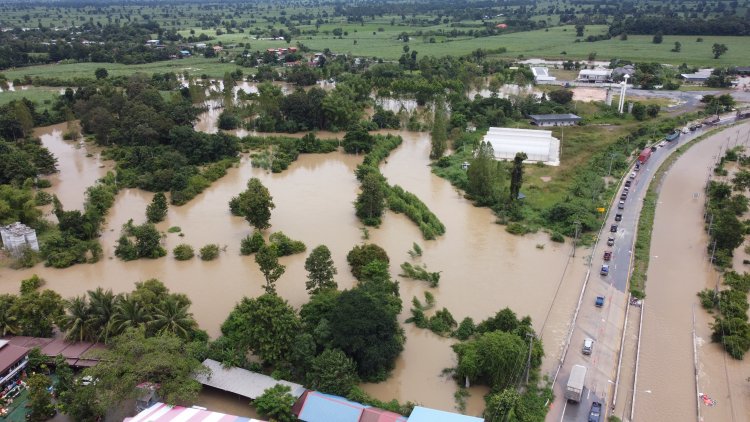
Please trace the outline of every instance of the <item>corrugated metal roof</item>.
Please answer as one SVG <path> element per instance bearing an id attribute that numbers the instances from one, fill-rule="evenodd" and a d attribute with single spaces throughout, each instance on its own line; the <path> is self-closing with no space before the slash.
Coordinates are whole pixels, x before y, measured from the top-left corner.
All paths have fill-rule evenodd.
<path id="1" fill-rule="evenodd" d="M 484 422 L 484 419 L 480 418 L 458 414 L 432 409 L 416 406 L 409 417 L 408 422 Z"/>
<path id="2" fill-rule="evenodd" d="M 231 415 L 194 408 L 187 408 L 180 406 L 172 406 L 162 403 L 157 403 L 131 418 L 126 418 L 124 422 L 228 422 L 262 422 L 262 421 L 245 417 Z"/>
<path id="3" fill-rule="evenodd" d="M 303 404 L 300 412 L 298 418 L 305 422 L 359 422 L 364 409 L 370 407 L 358 403 L 347 400 L 342 397 L 309 391 Z"/>
<path id="4" fill-rule="evenodd" d="M 399 414 L 372 407 L 365 408 L 359 422 L 407 422 L 407 418 Z"/>
<path id="5" fill-rule="evenodd" d="M 564 121 L 577 120 L 575 121 L 581 120 L 581 117 L 570 113 L 564 114 L 549 114 L 533 115 L 529 115 L 530 118 L 537 121 L 555 121 L 566 120 Z"/>
<path id="6" fill-rule="evenodd" d="M 301 385 L 281 380 L 276 380 L 268 376 L 243 369 L 234 367 L 230 368 L 223 368 L 220 362 L 210 359 L 205 359 L 202 364 L 211 370 L 209 375 L 198 374 L 195 379 L 201 383 L 221 390 L 231 392 L 251 399 L 255 399 L 261 395 L 267 389 L 279 384 L 285 385 L 291 387 L 291 394 L 298 399 L 306 390 Z"/>
<path id="7" fill-rule="evenodd" d="M 0 373 L 3 373 L 16 363 L 24 358 L 29 352 L 28 348 L 7 343 L 0 350 Z"/>

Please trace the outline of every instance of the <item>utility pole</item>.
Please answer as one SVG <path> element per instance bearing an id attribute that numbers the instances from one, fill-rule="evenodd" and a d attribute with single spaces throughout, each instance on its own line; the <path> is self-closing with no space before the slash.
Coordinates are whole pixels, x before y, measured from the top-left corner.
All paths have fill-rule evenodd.
<path id="1" fill-rule="evenodd" d="M 527 362 L 526 369 L 525 385 L 528 385 L 530 372 L 531 355 L 532 349 L 532 342 L 534 338 L 535 337 L 533 333 L 528 333 L 526 334 L 529 339 L 529 349 Z"/>
<path id="2" fill-rule="evenodd" d="M 710 259 L 710 263 L 713 263 L 714 261 L 714 257 L 716 246 L 716 240 L 714 240 L 712 248 L 711 257 Z M 718 290 L 718 287 L 717 288 Z"/>
<path id="3" fill-rule="evenodd" d="M 573 247 L 572 256 L 575 257 L 575 253 L 577 245 L 577 240 L 579 235 L 580 229 L 580 224 L 579 220 L 574 222 L 575 228 L 575 235 L 573 241 Z"/>
<path id="4" fill-rule="evenodd" d="M 613 162 L 613 161 L 615 154 L 613 151 L 611 154 L 610 152 L 610 160 L 608 172 L 608 178 L 611 174 L 611 170 Z"/>

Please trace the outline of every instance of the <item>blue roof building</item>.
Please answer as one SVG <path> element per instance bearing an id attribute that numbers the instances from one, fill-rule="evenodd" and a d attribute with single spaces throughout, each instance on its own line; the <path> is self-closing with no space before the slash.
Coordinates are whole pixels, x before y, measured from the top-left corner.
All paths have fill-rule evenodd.
<path id="1" fill-rule="evenodd" d="M 304 422 L 359 422 L 361 416 L 365 408 L 370 407 L 358 403 L 347 400 L 341 397 L 312 391 L 306 391 L 300 399 L 302 404 L 297 417 Z"/>
<path id="2" fill-rule="evenodd" d="M 432 409 L 416 406 L 409 417 L 408 422 L 484 422 L 484 419 L 480 418 L 458 414 Z"/>

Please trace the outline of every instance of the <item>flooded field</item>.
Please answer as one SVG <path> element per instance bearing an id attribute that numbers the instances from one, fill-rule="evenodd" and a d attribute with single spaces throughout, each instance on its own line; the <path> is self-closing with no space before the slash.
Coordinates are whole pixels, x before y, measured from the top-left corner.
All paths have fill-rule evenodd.
<path id="1" fill-rule="evenodd" d="M 698 353 L 698 391 L 717 401 L 716 407 L 699 406 L 702 418 L 707 421 L 750 421 L 750 404 L 747 381 L 750 371 L 747 364 L 730 358 L 720 345 L 711 342 L 710 324 L 714 318 L 701 308 L 696 293 L 705 288 L 715 288 L 719 275 L 709 263 L 706 250 L 708 238 L 703 228 L 703 191 L 710 168 L 721 146 L 725 146 L 728 140 L 734 141 L 736 129 L 730 129 L 696 145 L 681 157 L 670 170 L 663 183 L 655 216 L 644 318 L 635 417 L 640 420 L 696 420 L 697 415 L 692 332 L 694 314 Z M 743 135 L 750 129 L 747 124 L 740 128 Z"/>
<path id="2" fill-rule="evenodd" d="M 196 249 L 211 242 L 227 247 L 217 260 L 177 262 L 170 256 L 161 259 L 124 262 L 114 258 L 114 248 L 122 225 L 132 218 L 137 224 L 145 220 L 145 209 L 154 194 L 134 189 L 122 190 L 108 216 L 101 238 L 105 257 L 98 263 L 57 270 L 40 266 L 25 271 L 0 270 L 0 292 L 17 292 L 20 280 L 35 274 L 47 279 L 47 286 L 69 298 L 100 286 L 118 292 L 130 291 L 135 282 L 158 277 L 173 291 L 187 294 L 193 300 L 192 310 L 201 327 L 216 337 L 220 325 L 241 297 L 262 295 L 263 278 L 252 257 L 239 256 L 239 242 L 252 231 L 244 219 L 230 215 L 227 202 L 244 189 L 247 179 L 258 176 L 269 189 L 275 202 L 270 231 L 281 231 L 306 243 L 308 250 L 324 242 L 330 249 L 338 270 L 337 280 L 341 289 L 352 287 L 354 281 L 346 263 L 345 254 L 363 239 L 352 205 L 360 188 L 352 172 L 363 157 L 334 153 L 323 155 L 303 155 L 282 174 L 274 174 L 252 167 L 248 157 L 243 157 L 239 165 L 188 204 L 170 209 L 166 220 L 157 226 L 162 232 L 172 225 L 181 227 L 185 237 L 167 233 L 163 243 L 170 252 L 178 243 L 188 243 Z M 521 316 L 530 315 L 539 331 L 554 304 L 555 311 L 543 335 L 548 358 L 555 355 L 564 337 L 569 311 L 558 310 L 559 304 L 576 302 L 578 289 L 557 289 L 569 258 L 569 245 L 552 243 L 544 232 L 517 238 L 507 233 L 488 209 L 474 207 L 446 181 L 433 175 L 428 166 L 429 134 L 392 131 L 404 137 L 405 143 L 388 158 L 381 171 L 392 182 L 418 195 L 444 223 L 448 232 L 436 241 L 423 241 L 417 227 L 403 216 L 388 212 L 380 229 L 370 229 L 370 241 L 386 248 L 391 259 L 391 273 L 397 278 L 399 264 L 410 259 L 407 252 L 415 241 L 425 250 L 418 262 L 426 264 L 431 271 L 442 271 L 440 286 L 431 290 L 439 307 L 447 307 L 458 321 L 467 316 L 479 321 L 508 306 Z M 384 400 L 414 401 L 437 409 L 454 410 L 455 382 L 440 375 L 443 369 L 456 365 L 449 340 L 406 324 L 407 342 L 392 377 L 384 383 L 363 386 L 369 393 Z M 71 147 L 72 153 L 58 154 L 60 173 L 54 176 L 51 190 L 71 203 L 83 201 L 73 193 L 82 191 L 104 172 L 96 155 L 87 158 L 85 149 L 76 149 L 60 137 L 50 136 L 45 142 L 54 153 Z M 297 308 L 306 302 L 304 261 L 306 253 L 280 259 L 287 268 L 277 285 L 279 294 Z M 412 296 L 422 297 L 427 284 L 401 278 L 401 293 L 405 308 L 400 321 L 407 319 Z M 481 414 L 485 389 L 472 387 L 467 414 Z M 577 274 L 582 274 L 583 265 L 574 265 Z"/>

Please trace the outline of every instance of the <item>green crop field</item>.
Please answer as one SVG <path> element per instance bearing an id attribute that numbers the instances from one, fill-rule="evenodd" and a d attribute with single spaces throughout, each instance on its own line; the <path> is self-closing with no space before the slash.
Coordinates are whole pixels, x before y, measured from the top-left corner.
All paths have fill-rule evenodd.
<path id="1" fill-rule="evenodd" d="M 60 88 L 38 87 L 29 86 L 13 91 L 6 90 L 0 93 L 0 105 L 6 104 L 14 100 L 18 100 L 25 98 L 35 103 L 43 109 L 47 108 L 58 95 L 60 95 Z"/>

